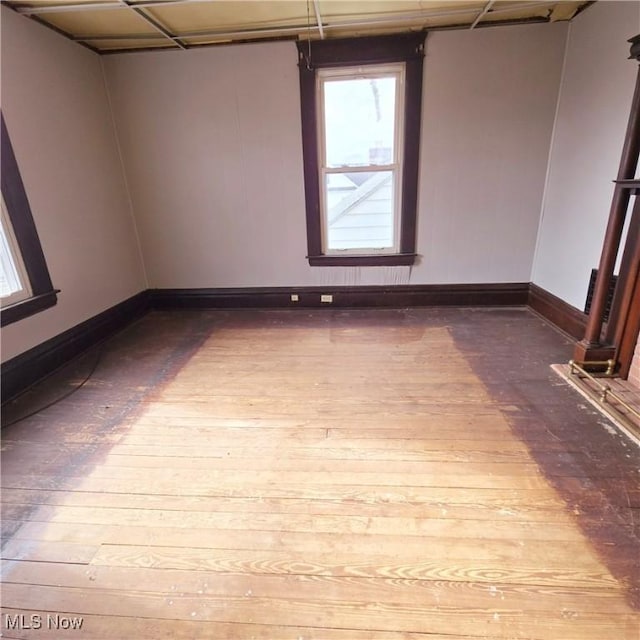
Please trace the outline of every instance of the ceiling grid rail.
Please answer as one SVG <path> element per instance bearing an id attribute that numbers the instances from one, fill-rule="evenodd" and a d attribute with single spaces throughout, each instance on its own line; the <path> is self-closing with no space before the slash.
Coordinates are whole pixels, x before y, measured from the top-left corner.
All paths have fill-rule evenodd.
<path id="1" fill-rule="evenodd" d="M 473 30 L 486 14 L 488 14 L 494 4 L 495 0 L 489 0 L 482 10 L 478 15 L 470 26 L 470 30 Z"/>
<path id="2" fill-rule="evenodd" d="M 251 11 L 238 11 L 237 15 L 227 12 L 223 21 L 217 19 L 218 6 L 234 4 L 209 0 L 94 0 L 80 3 L 76 0 L 53 0 L 47 3 L 30 3 L 23 1 L 2 0 L 2 4 L 51 28 L 71 39 L 99 53 L 116 53 L 148 49 L 189 48 L 210 45 L 252 41 L 309 38 L 325 39 L 334 35 L 345 37 L 397 31 L 467 29 L 506 24 L 540 23 L 567 20 L 594 3 L 585 1 L 531 0 L 503 2 L 499 0 L 470 1 L 462 6 L 441 0 L 426 8 L 416 0 L 413 10 L 407 6 L 385 12 L 363 2 L 363 9 L 341 14 L 332 10 L 332 4 L 317 0 L 307 0 L 307 14 L 312 3 L 315 19 L 305 21 L 294 10 L 279 18 L 278 13 L 252 16 Z M 115 10 L 137 15 L 137 23 L 108 18 Z M 184 20 L 183 14 L 190 16 L 188 7 L 201 6 L 192 19 Z M 61 17 L 64 13 L 72 14 L 69 19 Z M 171 14 L 161 11 L 171 7 Z M 95 14 L 94 20 L 89 20 L 89 14 Z M 173 24 L 174 18 L 183 20 Z M 141 20 L 148 26 L 144 30 Z M 263 7 L 271 4 L 265 0 Z M 57 20 L 54 14 L 62 14 Z"/>
<path id="3" fill-rule="evenodd" d="M 314 9 L 316 18 L 317 25 L 321 39 L 325 38 L 324 30 L 321 16 L 319 7 L 318 0 L 313 0 Z"/>
<path id="4" fill-rule="evenodd" d="M 323 29 L 341 29 L 352 27 L 380 26 L 402 24 L 432 17 L 443 17 L 470 14 L 469 9 L 447 9 L 445 10 L 437 10 L 399 14 L 391 18 L 371 18 L 365 19 L 326 21 L 321 23 Z M 225 38 L 239 36 L 267 36 L 273 34 L 300 33 L 308 30 L 308 25 L 304 24 L 289 26 L 257 28 L 230 31 L 218 30 L 204 30 L 185 32 L 175 36 L 181 39 L 192 38 L 215 37 Z M 98 36 L 82 35 L 73 38 L 84 41 L 98 40 L 129 39 L 142 39 L 149 38 L 149 34 L 131 34 L 123 35 L 110 34 Z M 492 15 L 505 12 L 513 12 L 513 7 L 491 10 Z M 550 2 L 534 2 L 532 3 L 524 3 L 528 6 L 534 4 L 538 6 L 554 4 Z M 311 24 L 310 27 L 312 31 L 320 32 L 320 26 Z"/>
<path id="5" fill-rule="evenodd" d="M 121 3 L 126 7 L 130 9 L 144 20 L 157 31 L 181 49 L 186 49 L 187 47 L 180 41 L 178 37 L 170 33 L 169 30 L 156 19 L 147 14 L 145 10 L 135 5 L 129 0 L 121 0 Z"/>
<path id="6" fill-rule="evenodd" d="M 25 15 L 82 11 L 122 9 L 122 4 L 121 0 L 99 0 L 95 2 L 88 2 L 80 4 L 71 2 L 62 2 L 56 3 L 52 2 L 46 5 L 19 6 L 14 9 L 18 12 Z M 130 0 L 132 6 L 143 9 L 181 5 L 188 5 L 209 3 L 213 0 Z"/>
<path id="7" fill-rule="evenodd" d="M 122 9 L 123 3 L 130 7 L 143 10 L 151 8 L 212 3 L 212 0 L 125 0 L 105 0 L 96 2 L 79 4 L 75 2 L 41 5 L 22 6 L 18 5 L 13 9 L 18 13 L 27 15 L 53 13 L 98 11 Z M 514 12 L 519 10 L 540 7 L 545 5 L 552 6 L 558 4 L 558 0 L 531 0 L 527 1 L 510 3 L 505 7 L 493 7 L 492 13 Z M 429 9 L 413 12 L 403 12 L 407 15 L 431 17 L 474 13 L 474 8 L 462 7 L 461 8 Z M 318 6 L 318 0 L 314 0 L 314 6 Z M 316 15 L 319 16 L 319 9 Z M 495 4 L 495 1 L 489 4 Z"/>

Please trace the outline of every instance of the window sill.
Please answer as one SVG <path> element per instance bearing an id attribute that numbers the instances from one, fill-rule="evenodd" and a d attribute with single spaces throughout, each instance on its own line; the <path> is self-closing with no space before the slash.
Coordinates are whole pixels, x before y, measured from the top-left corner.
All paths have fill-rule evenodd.
<path id="1" fill-rule="evenodd" d="M 28 317 L 53 306 L 57 303 L 57 294 L 60 290 L 53 290 L 53 291 L 38 295 L 6 307 L 0 310 L 0 326 L 5 326 Z"/>
<path id="2" fill-rule="evenodd" d="M 323 255 L 307 256 L 310 266 L 401 266 L 413 265 L 417 256 L 415 253 L 403 253 L 401 254 L 357 255 L 353 254 L 345 255 Z"/>

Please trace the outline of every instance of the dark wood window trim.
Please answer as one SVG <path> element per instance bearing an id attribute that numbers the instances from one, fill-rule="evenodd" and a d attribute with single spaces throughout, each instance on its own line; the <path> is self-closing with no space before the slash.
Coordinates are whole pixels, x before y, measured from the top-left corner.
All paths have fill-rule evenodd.
<path id="1" fill-rule="evenodd" d="M 4 116 L 0 114 L 1 172 L 1 187 L 7 210 L 22 257 L 30 284 L 32 294 L 30 298 L 0 309 L 0 325 L 4 326 L 30 316 L 56 304 L 58 291 L 54 290 L 22 180 L 5 123 Z"/>
<path id="2" fill-rule="evenodd" d="M 417 204 L 420 132 L 422 104 L 422 84 L 425 32 L 407 34 L 326 40 L 307 42 L 298 42 L 304 170 L 308 260 L 311 266 L 340 266 L 411 265 L 415 260 L 416 252 Z M 398 254 L 338 255 L 325 255 L 322 251 L 322 226 L 320 204 L 316 94 L 316 69 L 388 63 L 405 62 L 405 77 L 404 145 L 401 206 L 400 249 Z"/>

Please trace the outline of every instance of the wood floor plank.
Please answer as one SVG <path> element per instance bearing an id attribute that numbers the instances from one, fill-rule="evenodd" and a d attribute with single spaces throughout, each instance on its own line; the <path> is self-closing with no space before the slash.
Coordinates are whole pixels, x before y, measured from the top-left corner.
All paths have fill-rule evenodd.
<path id="1" fill-rule="evenodd" d="M 317 450 L 319 448 L 287 445 L 280 447 L 217 447 L 215 442 L 206 448 L 206 456 L 191 457 L 184 461 L 184 456 L 131 455 L 108 449 L 104 450 L 61 446 L 48 448 L 30 447 L 29 466 L 25 467 L 22 461 L 7 460 L 3 469 L 5 473 L 13 473 L 17 470 L 28 473 L 36 472 L 38 464 L 42 465 L 62 460 L 73 462 L 80 458 L 90 456 L 105 465 L 122 466 L 165 466 L 169 464 L 174 468 L 196 468 L 212 464 L 211 459 L 219 459 L 215 464 L 231 464 L 226 460 L 250 460 L 251 465 L 266 465 L 282 460 L 291 461 L 287 464 L 306 464 L 311 469 L 316 465 L 335 464 L 330 461 L 360 461 L 353 468 L 380 469 L 380 461 L 390 464 L 392 469 L 416 470 L 430 462 L 489 463 L 514 463 L 531 464 L 529 455 L 523 451 L 511 451 L 437 450 L 408 452 L 396 449 L 384 449 L 382 442 L 379 449 L 335 448 Z M 558 461 L 569 460 L 569 455 L 554 456 Z M 582 459 L 576 455 L 573 459 Z"/>
<path id="2" fill-rule="evenodd" d="M 364 419 L 357 416 L 333 416 L 308 414 L 302 418 L 292 418 L 285 416 L 278 416 L 276 420 L 260 416 L 240 418 L 223 415 L 219 416 L 212 412 L 204 414 L 183 404 L 177 406 L 143 400 L 139 403 L 140 411 L 125 422 L 144 428 L 152 427 L 219 428 L 267 428 L 280 427 L 311 428 L 328 425 L 337 429 L 350 429 L 355 431 L 371 428 L 372 421 L 383 429 L 400 429 L 424 426 L 432 426 L 444 429 L 448 427 L 452 430 L 463 428 L 485 428 L 495 424 L 508 424 L 508 419 L 504 416 L 502 403 L 489 405 L 485 403 L 452 404 L 444 402 L 435 407 L 426 406 L 419 414 L 396 415 L 392 422 L 373 416 Z M 186 409 L 187 415 L 175 415 L 177 410 Z M 517 407 L 511 406 L 511 410 L 520 411 Z"/>
<path id="3" fill-rule="evenodd" d="M 371 631 L 354 629 L 319 628 L 248 623 L 224 623 L 196 620 L 170 620 L 146 617 L 139 615 L 135 617 L 83 614 L 82 632 L 89 638 L 135 638 L 141 640 L 190 640 L 208 637 L 235 640 L 302 640 L 371 640 Z M 42 628 L 26 630 L 20 633 L 14 632 L 2 634 L 9 640 L 37 640 L 41 638 L 49 640 L 78 640 L 78 630 L 66 631 L 47 628 L 46 623 Z M 391 632 L 376 630 L 375 635 L 376 640 L 476 640 L 477 636 L 444 635 L 440 634 L 404 632 Z M 33 610 L 2 608 L 3 613 L 14 616 L 24 615 L 28 619 Z M 497 640 L 497 637 L 484 636 L 483 640 Z"/>
<path id="4" fill-rule="evenodd" d="M 118 454 L 116 450 L 104 458 L 93 451 L 78 455 L 79 460 L 60 455 L 51 457 L 37 456 L 28 465 L 6 464 L 5 474 L 42 474 L 49 466 L 55 469 L 64 464 L 67 473 L 76 477 L 91 474 L 95 477 L 128 477 L 127 474 L 147 469 L 152 476 L 156 471 L 199 474 L 200 479 L 209 477 L 216 481 L 215 473 L 224 473 L 230 480 L 240 478 L 243 473 L 271 472 L 317 474 L 325 474 L 330 481 L 340 480 L 340 474 L 351 473 L 353 483 L 371 484 L 371 474 L 376 474 L 379 482 L 386 482 L 390 486 L 397 485 L 397 475 L 411 476 L 419 486 L 425 477 L 430 478 L 424 486 L 433 486 L 432 476 L 462 475 L 466 471 L 480 475 L 483 469 L 490 469 L 494 476 L 535 477 L 539 475 L 538 466 L 528 461 L 517 462 L 497 456 L 485 455 L 483 451 L 477 455 L 435 454 L 424 456 L 422 460 L 401 460 L 353 458 L 332 450 L 337 457 L 320 455 L 312 448 L 313 456 L 298 457 L 299 453 L 283 447 L 256 458 L 241 455 L 231 449 L 219 449 L 205 457 Z M 582 456 L 553 459 L 548 455 L 549 475 L 556 477 L 581 478 L 585 475 Z M 600 477 L 615 477 L 615 469 L 603 468 L 599 473 Z"/>
<path id="5" fill-rule="evenodd" d="M 12 519 L 30 511 L 29 520 L 48 517 L 52 509 L 35 513 L 35 507 L 59 505 L 67 507 L 84 508 L 92 507 L 130 509 L 153 509 L 165 511 L 190 512 L 198 511 L 248 513 L 310 513 L 328 515 L 372 517 L 383 514 L 387 517 L 420 518 L 450 518 L 455 520 L 522 521 L 552 524 L 574 524 L 563 505 L 536 508 L 523 500 L 516 504 L 512 501 L 503 501 L 495 504 L 456 503 L 454 498 L 446 502 L 435 500 L 429 503 L 411 503 L 391 500 L 371 502 L 335 500 L 321 500 L 250 497 L 242 498 L 218 497 L 162 496 L 76 492 L 44 492 L 7 489 L 2 503 L 2 518 Z M 15 500 L 25 493 L 21 500 Z"/>
<path id="6" fill-rule="evenodd" d="M 307 498 L 298 496 L 284 497 L 253 496 L 195 495 L 180 488 L 166 494 L 143 494 L 131 492 L 117 493 L 76 490 L 69 491 L 61 490 L 19 489 L 4 487 L 0 499 L 3 503 L 46 504 L 68 504 L 67 499 L 73 499 L 92 506 L 143 506 L 157 505 L 166 508 L 183 508 L 190 505 L 195 508 L 210 504 L 247 502 L 251 504 L 276 503 L 290 504 L 297 503 L 308 505 L 308 500 L 335 503 L 341 505 L 381 505 L 385 507 L 395 505 L 447 507 L 461 505 L 500 509 L 566 509 L 566 503 L 554 493 L 523 489 L 495 489 L 438 487 L 427 490 L 411 487 L 395 488 L 379 486 L 352 492 L 349 487 L 330 487 L 326 493 Z M 586 508 L 591 504 L 586 499 L 581 505 Z"/>
<path id="7" fill-rule="evenodd" d="M 208 529 L 317 532 L 322 533 L 360 533 L 374 535 L 391 535 L 401 531 L 406 536 L 484 539 L 548 540 L 582 541 L 582 536 L 569 519 L 558 520 L 543 531 L 536 521 L 522 520 L 498 520 L 490 521 L 453 519 L 441 510 L 437 517 L 409 517 L 351 514 L 333 514 L 289 512 L 239 512 L 147 509 L 60 506 L 42 506 L 25 516 L 26 520 L 56 523 L 84 523 L 134 525 L 152 528 L 163 526 L 167 527 Z"/>
<path id="8" fill-rule="evenodd" d="M 433 492 L 445 488 L 447 478 L 442 479 L 435 486 L 343 485 L 320 485 L 282 484 L 272 485 L 241 483 L 216 484 L 199 482 L 186 487 L 179 487 L 173 482 L 139 482 L 134 487 L 128 479 L 114 478 L 98 478 L 8 475 L 3 478 L 4 485 L 8 488 L 43 490 L 79 490 L 87 492 L 130 493 L 144 495 L 175 495 L 278 498 L 333 499 L 372 501 L 383 500 L 388 496 L 410 502 L 421 502 L 428 501 Z M 480 482 L 478 487 L 473 487 L 474 477 L 465 479 L 456 478 L 453 489 L 478 489 L 504 491 L 515 490 L 520 492 L 529 491 L 532 500 L 546 502 L 550 497 L 539 485 L 532 487 L 524 483 L 514 481 L 510 483 Z M 623 504 L 634 498 L 627 508 L 632 508 L 640 496 L 627 489 L 628 495 L 621 494 L 619 500 Z"/>
<path id="9" fill-rule="evenodd" d="M 228 421 L 267 420 L 294 420 L 305 421 L 311 416 L 321 415 L 324 420 L 345 421 L 345 415 L 359 423 L 371 418 L 385 424 L 384 418 L 418 419 L 422 415 L 476 415 L 494 411 L 500 407 L 497 402 L 493 405 L 487 402 L 487 398 L 471 400 L 463 398 L 442 398 L 436 402 L 417 404 L 411 408 L 407 403 L 396 403 L 392 406 L 376 411 L 371 401 L 345 403 L 340 407 L 328 400 L 311 407 L 302 403 L 296 406 L 291 406 L 283 399 L 275 406 L 261 398 L 255 397 L 251 400 L 244 398 L 238 407 L 238 399 L 228 398 L 225 402 L 221 397 L 207 403 L 169 402 L 163 399 L 146 399 L 140 402 L 140 410 L 146 418 L 160 417 L 166 420 L 204 417 Z"/>
<path id="10" fill-rule="evenodd" d="M 170 493 L 176 483 L 189 478 L 189 489 L 191 494 L 212 495 L 263 495 L 275 497 L 300 494 L 310 496 L 321 493 L 324 486 L 374 487 L 379 485 L 381 478 L 377 473 L 362 473 L 356 478 L 350 473 L 338 474 L 291 472 L 255 472 L 247 471 L 232 478 L 225 472 L 211 472 L 205 476 L 196 472 L 192 474 L 171 470 L 153 477 L 149 469 L 132 474 L 128 474 L 120 468 L 115 470 L 96 467 L 90 476 L 62 476 L 54 478 L 47 475 L 26 474 L 6 474 L 3 479 L 6 486 L 14 488 L 69 489 L 81 488 L 86 491 L 117 491 L 119 486 L 124 493 L 134 483 L 138 493 Z M 449 474 L 441 475 L 434 473 L 410 478 L 411 487 L 445 487 L 499 489 L 515 488 L 519 489 L 542 490 L 548 485 L 540 476 L 509 476 Z M 383 485 L 390 489 L 406 486 L 407 478 L 401 479 L 391 475 L 384 479 L 390 483 Z M 253 488 L 248 481 L 253 481 Z"/>
<path id="11" fill-rule="evenodd" d="M 405 483 L 409 473 L 416 486 L 434 486 L 434 477 L 445 477 L 449 475 L 489 475 L 528 478 L 538 478 L 539 474 L 537 465 L 530 462 L 485 461 L 481 462 L 453 460 L 389 461 L 301 459 L 277 456 L 254 459 L 233 457 L 228 450 L 217 458 L 207 458 L 207 464 L 193 465 L 186 464 L 183 455 L 174 465 L 170 455 L 163 457 L 168 463 L 162 466 L 144 464 L 144 459 L 154 456 L 143 456 L 140 464 L 137 456 L 123 456 L 98 464 L 72 464 L 67 467 L 69 475 L 77 476 L 112 477 L 128 478 L 145 474 L 162 480 L 168 473 L 189 485 L 197 479 L 214 482 L 224 479 L 232 482 L 251 474 L 258 480 L 277 473 L 285 483 L 294 482 L 302 473 L 312 484 L 341 484 L 347 480 L 357 484 L 374 484 L 383 483 L 393 486 Z M 569 466 L 568 470 L 558 469 L 557 475 L 575 476 Z M 23 469 L 21 475 L 30 473 L 32 469 Z M 34 474 L 41 470 L 33 469 Z"/>
<path id="12" fill-rule="evenodd" d="M 467 607 L 501 607 L 526 611 L 554 609 L 560 600 L 563 608 L 577 612 L 625 614 L 629 611 L 615 591 L 604 591 L 581 585 L 565 587 L 500 583 L 426 580 L 297 574 L 221 573 L 147 567 L 124 567 L 109 565 L 91 566 L 21 561 L 5 561 L 2 565 L 3 579 L 6 583 L 122 591 L 174 593 L 184 595 L 207 595 L 240 597 L 248 594 L 258 597 L 276 597 L 284 599 L 293 594 L 298 598 L 322 601 L 345 601 L 349 599 L 392 602 L 420 606 L 440 606 L 444 608 Z"/>
<path id="13" fill-rule="evenodd" d="M 334 533 L 261 530 L 238 530 L 185 528 L 165 526 L 156 530 L 137 525 L 84 523 L 54 523 L 33 521 L 23 523 L 14 535 L 12 542 L 23 539 L 28 541 L 27 548 L 35 547 L 35 541 L 71 543 L 91 546 L 108 545 L 139 546 L 142 539 L 147 546 L 203 549 L 269 551 L 288 551 L 298 557 L 316 553 L 324 557 L 336 553 L 364 558 L 368 554 L 383 555 L 406 564 L 416 559 L 435 561 L 449 556 L 469 561 L 490 561 L 505 564 L 526 561 L 529 566 L 550 568 L 560 571 L 573 568 L 590 572 L 605 571 L 593 552 L 570 541 L 554 541 L 553 546 L 546 540 L 530 540 L 447 538 L 422 538 L 417 536 L 344 533 L 337 537 Z"/>
<path id="14" fill-rule="evenodd" d="M 572 569 L 555 569 L 553 559 L 545 563 L 545 569 L 527 559 L 508 561 L 473 560 L 469 558 L 457 559 L 455 555 L 445 560 L 431 560 L 423 553 L 418 560 L 400 562 L 397 554 L 377 555 L 372 552 L 361 558 L 358 554 L 333 552 L 324 554 L 307 551 L 298 555 L 291 551 L 274 551 L 270 549 L 252 550 L 222 550 L 149 546 L 103 545 L 91 560 L 91 564 L 128 567 L 146 567 L 216 571 L 224 573 L 235 572 L 265 574 L 283 574 L 408 579 L 431 581 L 446 580 L 452 582 L 476 582 L 563 587 L 606 587 L 616 589 L 616 582 L 609 574 Z"/>
<path id="15" fill-rule="evenodd" d="M 80 544 L 72 542 L 51 542 L 39 540 L 29 540 L 22 538 L 12 538 L 3 545 L 0 555 L 1 559 L 55 562 L 87 565 L 100 549 L 97 545 Z"/>
<path id="16" fill-rule="evenodd" d="M 49 610 L 53 607 L 76 614 L 135 616 L 146 610 L 153 610 L 156 618 L 170 620 L 199 620 L 223 622 L 296 625 L 321 624 L 329 611 L 333 628 L 391 631 L 454 633 L 482 637 L 495 631 L 502 634 L 506 632 L 532 638 L 544 638 L 548 632 L 561 632 L 565 640 L 602 640 L 603 634 L 613 634 L 622 640 L 636 640 L 636 620 L 632 614 L 619 614 L 615 616 L 591 612 L 579 613 L 568 610 L 560 610 L 552 614 L 545 612 L 545 632 L 536 632 L 536 624 L 541 618 L 540 613 L 509 609 L 498 604 L 489 609 L 469 609 L 475 616 L 460 616 L 457 610 L 449 611 L 438 606 L 408 606 L 391 602 L 333 601 L 329 607 L 323 602 L 290 597 L 285 599 L 247 595 L 237 597 L 205 595 L 194 597 L 184 596 L 177 598 L 163 594 L 143 595 L 129 591 L 115 592 L 106 590 L 79 598 L 81 591 L 77 589 L 30 585 L 6 584 L 3 590 L 4 605 L 13 608 L 26 608 L 35 596 L 43 610 Z"/>
<path id="17" fill-rule="evenodd" d="M 503 436 L 490 439 L 479 434 L 455 440 L 452 435 L 429 438 L 379 438 L 341 439 L 335 438 L 299 439 L 295 441 L 287 441 L 285 451 L 292 450 L 308 457 L 335 457 L 337 452 L 343 459 L 345 449 L 354 452 L 345 458 L 364 458 L 374 456 L 380 459 L 381 450 L 386 451 L 387 459 L 429 459 L 430 452 L 449 452 L 461 455 L 469 453 L 517 453 L 526 455 L 531 451 L 523 443 L 506 441 Z M 183 456 L 196 457 L 218 457 L 222 448 L 226 454 L 229 450 L 247 453 L 247 457 L 255 458 L 260 450 L 272 455 L 279 449 L 274 444 L 278 437 L 265 439 L 263 447 L 247 434 L 244 443 L 232 437 L 217 439 L 212 435 L 211 446 L 198 448 L 187 444 L 170 448 L 169 457 Z M 98 438 L 68 439 L 62 444 L 51 444 L 49 451 L 51 456 L 57 449 L 82 452 L 85 447 L 96 453 L 120 455 L 167 455 L 167 447 L 154 445 L 152 432 L 147 447 L 129 447 L 114 451 L 112 444 L 121 440 L 121 436 L 106 443 Z M 46 451 L 48 446 L 37 441 L 25 439 L 18 442 L 7 442 L 5 450 L 16 450 L 20 447 L 25 450 L 38 446 Z M 545 442 L 538 450 L 566 452 L 566 449 Z M 190 439 L 186 435 L 182 443 L 188 443 Z"/>
<path id="18" fill-rule="evenodd" d="M 547 358 L 560 352 L 561 340 L 530 315 L 514 310 L 326 310 L 314 311 L 202 311 L 153 313 L 109 342 L 96 373 L 78 393 L 7 430 L 2 442 L 2 617 L 32 614 L 82 616 L 83 630 L 35 629 L 2 628 L 3 637 L 66 639 L 183 638 L 363 640 L 639 640 L 640 570 L 634 563 L 640 552 L 636 510 L 640 497 L 632 451 L 599 423 L 589 409 L 576 409 L 565 389 L 550 381 Z"/>

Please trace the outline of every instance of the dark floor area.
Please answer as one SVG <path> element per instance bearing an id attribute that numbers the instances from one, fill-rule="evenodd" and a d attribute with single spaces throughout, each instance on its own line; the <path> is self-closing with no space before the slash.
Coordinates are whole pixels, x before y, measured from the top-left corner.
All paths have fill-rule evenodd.
<path id="1" fill-rule="evenodd" d="M 571 521 L 575 523 L 624 591 L 627 605 L 640 611 L 640 448 L 551 370 L 550 364 L 568 362 L 572 352 L 572 341 L 526 308 L 414 308 L 410 309 L 226 310 L 151 312 L 102 345 L 95 348 L 3 408 L 2 485 L 21 492 L 15 480 L 33 474 L 39 478 L 29 500 L 3 502 L 3 548 L 10 549 L 9 561 L 19 561 L 11 541 L 36 511 L 46 507 L 51 495 L 69 488 L 67 477 L 103 464 L 111 446 L 127 435 L 143 409 L 155 402 L 206 345 L 214 344 L 218 332 L 247 330 L 254 338 L 265 327 L 278 345 L 287 331 L 293 341 L 315 331 L 327 337 L 333 353 L 340 354 L 340 344 L 388 351 L 392 359 L 395 347 L 405 345 L 402 354 L 422 385 L 425 373 L 432 375 L 431 389 L 422 387 L 435 404 L 418 407 L 422 414 L 441 412 L 455 415 L 464 397 L 465 407 L 474 409 L 472 393 L 486 392 L 488 399 L 476 402 L 479 415 L 485 406 L 505 417 L 517 442 L 525 444 L 530 457 L 559 497 Z M 458 381 L 451 362 L 466 362 L 474 377 L 463 371 Z M 435 342 L 429 351 L 412 351 L 412 344 L 425 343 L 432 334 Z M 360 364 L 358 384 L 366 384 L 366 370 Z M 460 436 L 482 443 L 482 432 Z M 224 360 L 226 348 L 222 342 L 214 357 Z M 229 354 L 244 348 L 241 341 L 231 343 Z M 250 413 L 259 421 L 259 398 Z M 371 372 L 371 380 L 385 380 L 379 370 Z M 338 372 L 346 380 L 349 359 Z M 630 619 L 628 637 L 632 638 L 635 621 Z M 440 382 L 446 397 L 436 398 Z M 338 420 L 329 407 L 326 420 Z M 366 426 L 365 417 L 355 416 L 355 422 Z M 472 395 L 466 395 L 465 380 L 469 380 Z M 553 519 L 539 527 L 553 528 Z M 405 371 L 407 384 L 411 384 L 411 373 Z M 268 375 L 269 361 L 261 363 Z M 499 443 L 494 459 L 500 460 Z M 265 399 L 272 392 L 265 386 Z M 504 461 L 511 461 L 506 448 Z"/>

